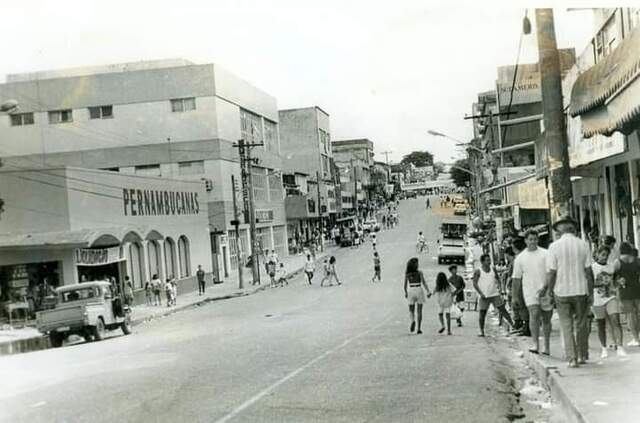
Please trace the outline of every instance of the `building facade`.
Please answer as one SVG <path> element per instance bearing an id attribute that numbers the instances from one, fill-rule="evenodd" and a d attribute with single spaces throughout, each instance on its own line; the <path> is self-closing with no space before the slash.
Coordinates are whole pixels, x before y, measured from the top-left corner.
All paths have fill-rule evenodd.
<path id="1" fill-rule="evenodd" d="M 201 182 L 143 176 L 90 169 L 62 167 L 25 170 L 0 170 L 0 188 L 5 204 L 0 224 L 0 304 L 28 304 L 32 312 L 37 310 L 47 292 L 56 287 L 85 281 L 112 278 L 120 290 L 127 276 L 137 294 L 144 302 L 144 286 L 155 275 L 162 279 L 177 278 L 180 291 L 195 290 L 194 274 L 199 264 L 207 272 L 213 271 L 206 189 Z"/>
<path id="2" fill-rule="evenodd" d="M 374 161 L 374 143 L 368 139 L 352 139 L 350 140 L 342 140 L 332 141 L 333 156 L 337 167 L 340 169 L 341 194 L 343 214 L 347 214 L 357 209 L 359 214 L 365 215 L 370 208 L 369 201 L 368 191 L 371 184 L 371 171 Z"/>
<path id="3" fill-rule="evenodd" d="M 261 248 L 277 249 L 282 255 L 286 253 L 286 220 L 281 177 L 277 170 L 281 168 L 277 104 L 274 98 L 214 64 L 201 65 L 179 59 L 12 75 L 8 75 L 6 84 L 0 84 L 0 97 L 18 100 L 20 112 L 0 119 L 0 138 L 10 141 L 3 152 L 5 166 L 10 169 L 58 166 L 77 166 L 145 176 L 166 177 L 197 181 L 208 187 L 203 201 L 208 204 L 211 241 L 214 251 L 213 269 L 222 280 L 237 270 L 237 260 L 244 260 L 251 251 L 247 221 L 242 223 L 238 241 L 230 223 L 233 219 L 231 174 L 241 181 L 237 147 L 233 145 L 240 139 L 265 145 L 252 148 L 252 153 L 260 162 L 251 169 L 258 222 L 257 237 Z"/>
<path id="4" fill-rule="evenodd" d="M 314 232 L 327 229 L 336 219 L 338 208 L 331 141 L 330 117 L 319 106 L 284 110 L 279 111 L 280 147 L 283 160 L 283 170 L 287 192 L 285 201 L 289 238 L 289 242 L 298 245 L 310 242 Z"/>

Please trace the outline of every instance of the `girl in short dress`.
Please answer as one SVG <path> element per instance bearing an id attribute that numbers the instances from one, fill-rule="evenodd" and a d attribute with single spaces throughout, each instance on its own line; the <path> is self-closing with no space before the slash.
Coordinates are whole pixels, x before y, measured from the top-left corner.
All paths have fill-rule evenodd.
<path id="1" fill-rule="evenodd" d="M 451 335 L 451 309 L 453 302 L 453 295 L 455 290 L 449 283 L 445 273 L 439 272 L 436 278 L 435 294 L 439 309 L 438 316 L 441 326 L 438 333 L 443 333 L 445 330 L 445 317 L 446 319 L 446 323 L 447 335 Z"/>
<path id="2" fill-rule="evenodd" d="M 410 332 L 413 333 L 416 328 L 416 316 L 417 318 L 417 334 L 421 334 L 422 314 L 422 310 L 425 299 L 425 289 L 429 298 L 431 295 L 423 274 L 419 269 L 419 265 L 418 258 L 414 257 L 408 261 L 405 273 L 404 290 L 406 300 L 407 299 L 411 319 Z"/>

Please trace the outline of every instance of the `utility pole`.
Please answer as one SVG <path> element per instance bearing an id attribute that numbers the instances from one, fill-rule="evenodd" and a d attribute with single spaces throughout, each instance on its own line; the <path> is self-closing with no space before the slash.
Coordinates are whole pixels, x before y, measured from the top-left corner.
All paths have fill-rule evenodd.
<path id="1" fill-rule="evenodd" d="M 552 222 L 557 221 L 560 216 L 571 214 L 571 199 L 572 195 L 567 138 L 562 95 L 560 59 L 556 41 L 553 10 L 549 8 L 536 9 L 537 40 L 539 53 L 539 65 L 541 76 L 541 84 L 544 127 L 546 132 L 544 141 L 547 147 L 547 164 L 551 202 L 549 205 L 550 209 Z"/>
<path id="2" fill-rule="evenodd" d="M 244 285 L 243 264 L 241 258 L 240 240 L 239 231 L 239 227 L 240 223 L 239 218 L 237 204 L 237 191 L 235 177 L 232 173 L 231 178 L 232 190 L 233 206 L 234 220 L 230 223 L 235 227 L 236 245 L 236 252 L 238 265 L 239 285 L 239 289 L 243 289 Z"/>
<path id="3" fill-rule="evenodd" d="M 357 182 L 357 172 L 356 168 L 354 164 L 353 158 L 350 159 L 351 167 L 353 172 L 354 184 L 354 204 L 356 219 L 356 224 L 359 220 L 359 208 L 358 203 Z"/>
<path id="4" fill-rule="evenodd" d="M 320 176 L 320 172 L 318 171 L 316 172 L 317 180 L 317 199 L 318 205 L 319 227 L 320 239 L 319 241 L 320 251 L 324 251 L 323 248 L 323 239 L 324 241 L 323 232 L 323 221 L 321 201 L 321 190 L 320 185 L 321 181 Z"/>
<path id="5" fill-rule="evenodd" d="M 253 284 L 260 284 L 260 281 L 258 241 L 256 235 L 256 224 L 254 198 L 252 186 L 252 174 L 251 169 L 252 165 L 251 150 L 252 147 L 265 145 L 262 143 L 246 143 L 244 139 L 241 139 L 233 146 L 238 148 L 240 159 L 241 174 L 244 204 L 245 208 L 245 219 L 248 219 L 251 243 L 251 256 Z"/>

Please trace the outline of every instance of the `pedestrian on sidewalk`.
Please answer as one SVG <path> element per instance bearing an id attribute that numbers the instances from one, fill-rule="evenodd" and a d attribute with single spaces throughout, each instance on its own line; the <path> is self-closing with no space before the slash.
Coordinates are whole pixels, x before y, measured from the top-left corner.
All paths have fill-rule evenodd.
<path id="1" fill-rule="evenodd" d="M 312 285 L 312 280 L 314 275 L 315 267 L 315 263 L 312 258 L 310 254 L 307 254 L 305 263 L 304 267 L 304 271 L 308 281 L 309 285 Z"/>
<path id="2" fill-rule="evenodd" d="M 457 265 L 452 265 L 448 268 L 451 275 L 448 280 L 449 284 L 453 286 L 455 290 L 453 294 L 454 301 L 460 311 L 460 315 L 456 318 L 457 326 L 460 327 L 462 326 L 462 315 L 464 311 L 464 290 L 466 286 L 464 280 L 461 276 L 457 274 Z"/>
<path id="3" fill-rule="evenodd" d="M 153 305 L 153 288 L 152 284 L 148 281 L 146 281 L 145 284 L 145 292 L 146 304 L 149 306 Z"/>
<path id="4" fill-rule="evenodd" d="M 529 349 L 530 353 L 538 354 L 540 350 L 539 339 L 541 325 L 543 330 L 544 342 L 544 348 L 542 354 L 550 355 L 551 320 L 554 309 L 546 310 L 542 309 L 539 294 L 540 290 L 544 287 L 546 279 L 546 270 L 547 250 L 538 246 L 539 235 L 535 230 L 529 230 L 525 234 L 526 249 L 516 256 L 514 261 L 512 275 L 513 285 L 520 287 L 521 294 L 514 298 L 514 309 L 528 308 L 529 319 L 529 331 L 531 335 L 532 345 Z"/>
<path id="5" fill-rule="evenodd" d="M 479 296 L 479 336 L 485 337 L 485 322 L 488 309 L 490 305 L 497 309 L 502 318 L 507 321 L 510 327 L 513 327 L 513 322 L 509 313 L 506 309 L 505 303 L 500 293 L 500 283 L 495 269 L 491 269 L 491 257 L 487 254 L 481 255 L 481 268 L 474 270 L 473 281 L 473 285 Z"/>
<path id="6" fill-rule="evenodd" d="M 528 247 L 522 238 L 518 237 L 512 241 L 513 254 L 514 254 L 508 267 L 507 277 L 511 280 L 510 284 L 511 288 L 511 299 L 512 315 L 514 322 L 514 326 L 513 330 L 518 334 L 524 336 L 531 336 L 529 325 L 529 313 L 525 302 L 522 284 L 522 278 L 515 280 L 513 278 L 513 266 L 515 259 Z"/>
<path id="7" fill-rule="evenodd" d="M 134 300 L 133 287 L 129 276 L 125 276 L 124 295 L 124 301 L 126 305 L 130 306 L 134 306 Z"/>
<path id="8" fill-rule="evenodd" d="M 198 265 L 196 274 L 198 285 L 199 291 L 199 295 L 204 295 L 205 293 L 206 282 L 205 279 L 205 273 L 201 265 Z"/>
<path id="9" fill-rule="evenodd" d="M 439 272 L 436 278 L 435 290 L 434 291 L 439 309 L 438 316 L 441 326 L 438 333 L 442 334 L 445 330 L 445 319 L 446 323 L 447 335 L 451 335 L 451 309 L 453 302 L 453 297 L 456 289 L 450 285 L 444 272 Z"/>
<path id="10" fill-rule="evenodd" d="M 419 263 L 418 258 L 414 257 L 409 260 L 406 267 L 404 283 L 404 293 L 407 300 L 411 319 L 410 332 L 413 333 L 416 329 L 416 319 L 417 321 L 417 334 L 421 334 L 422 314 L 422 310 L 425 299 L 425 290 L 427 294 L 427 298 L 431 297 L 431 293 L 426 283 L 423 273 L 419 269 Z"/>
<path id="11" fill-rule="evenodd" d="M 587 244 L 576 236 L 578 224 L 572 217 L 566 215 L 553 224 L 553 229 L 560 234 L 560 238 L 553 242 L 549 247 L 547 261 L 547 281 L 542 293 L 551 292 L 556 301 L 565 351 L 565 357 L 568 362 L 569 367 L 574 368 L 586 363 L 588 356 L 588 317 L 589 307 L 593 299 L 593 275 L 591 269 L 592 259 Z"/>
<path id="12" fill-rule="evenodd" d="M 372 283 L 376 281 L 376 278 L 380 283 L 381 281 L 381 261 L 378 253 L 376 250 L 373 255 L 374 274 L 372 279 Z"/>
<path id="13" fill-rule="evenodd" d="M 628 243 L 622 243 L 620 247 L 620 258 L 615 262 L 614 267 L 619 298 L 622 310 L 626 315 L 629 329 L 633 338 L 627 345 L 630 346 L 640 346 L 639 332 L 640 328 L 640 264 L 635 256 L 636 254 L 635 249 Z"/>
<path id="14" fill-rule="evenodd" d="M 165 285 L 164 287 L 165 291 L 167 307 L 171 307 L 173 304 L 173 289 L 172 287 L 170 278 L 166 278 Z"/>
<path id="15" fill-rule="evenodd" d="M 285 267 L 283 262 L 280 262 L 278 270 L 276 276 L 277 280 L 277 284 L 281 287 L 285 286 L 284 285 L 284 284 L 288 285 L 288 282 L 286 278 L 287 274 Z"/>
<path id="16" fill-rule="evenodd" d="M 174 276 L 172 274 L 170 277 L 170 283 L 172 291 L 172 302 L 173 306 L 177 306 L 177 294 L 178 296 L 177 282 Z"/>
<path id="17" fill-rule="evenodd" d="M 620 307 L 616 295 L 614 283 L 614 275 L 615 271 L 614 264 L 610 263 L 608 259 L 611 252 L 609 247 L 605 245 L 601 245 L 598 249 L 596 255 L 596 262 L 592 264 L 592 269 L 594 281 L 594 290 L 592 310 L 597 323 L 598 333 L 598 337 L 601 344 L 601 353 L 600 357 L 604 359 L 608 357 L 607 343 L 607 324 L 611 329 L 617 355 L 623 357 L 627 355 L 623 347 L 623 336 L 622 327 L 620 321 Z"/>
<path id="18" fill-rule="evenodd" d="M 276 262 L 272 259 L 271 258 L 267 264 L 267 272 L 270 279 L 270 287 L 272 288 L 276 286 L 277 285 L 276 276 L 276 269 L 277 271 Z"/>
<path id="19" fill-rule="evenodd" d="M 152 283 L 154 298 L 154 305 L 158 306 L 162 306 L 161 295 L 163 288 L 163 284 L 161 280 L 159 279 L 157 274 L 154 274 L 152 278 L 151 285 Z"/>

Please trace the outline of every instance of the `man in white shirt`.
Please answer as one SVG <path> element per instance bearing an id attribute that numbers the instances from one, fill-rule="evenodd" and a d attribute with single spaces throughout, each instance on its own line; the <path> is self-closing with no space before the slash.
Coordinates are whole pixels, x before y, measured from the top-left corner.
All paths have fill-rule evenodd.
<path id="1" fill-rule="evenodd" d="M 550 350 L 551 319 L 553 312 L 552 310 L 542 310 L 540 304 L 538 293 L 544 287 L 546 279 L 546 266 L 547 250 L 542 248 L 538 247 L 538 233 L 533 230 L 529 230 L 525 234 L 526 249 L 516 256 L 513 266 L 513 285 L 521 287 L 522 297 L 524 297 L 524 304 L 519 304 L 521 298 L 514 298 L 514 304 L 519 307 L 526 306 L 529 312 L 529 327 L 533 344 L 529 351 L 538 355 L 539 349 L 539 344 L 540 326 L 542 323 L 544 339 L 544 347 L 543 354 L 549 355 Z"/>
<path id="2" fill-rule="evenodd" d="M 541 292 L 541 297 L 548 289 L 554 296 L 556 301 L 565 351 L 565 355 L 570 367 L 574 368 L 581 364 L 585 364 L 588 357 L 588 338 L 589 334 L 588 321 L 589 307 L 593 299 L 593 275 L 591 271 L 592 258 L 587 244 L 576 236 L 577 222 L 567 215 L 553 224 L 553 229 L 560 234 L 559 238 L 550 245 L 547 258 L 547 278 L 546 287 Z M 574 323 L 576 328 L 574 335 Z"/>

